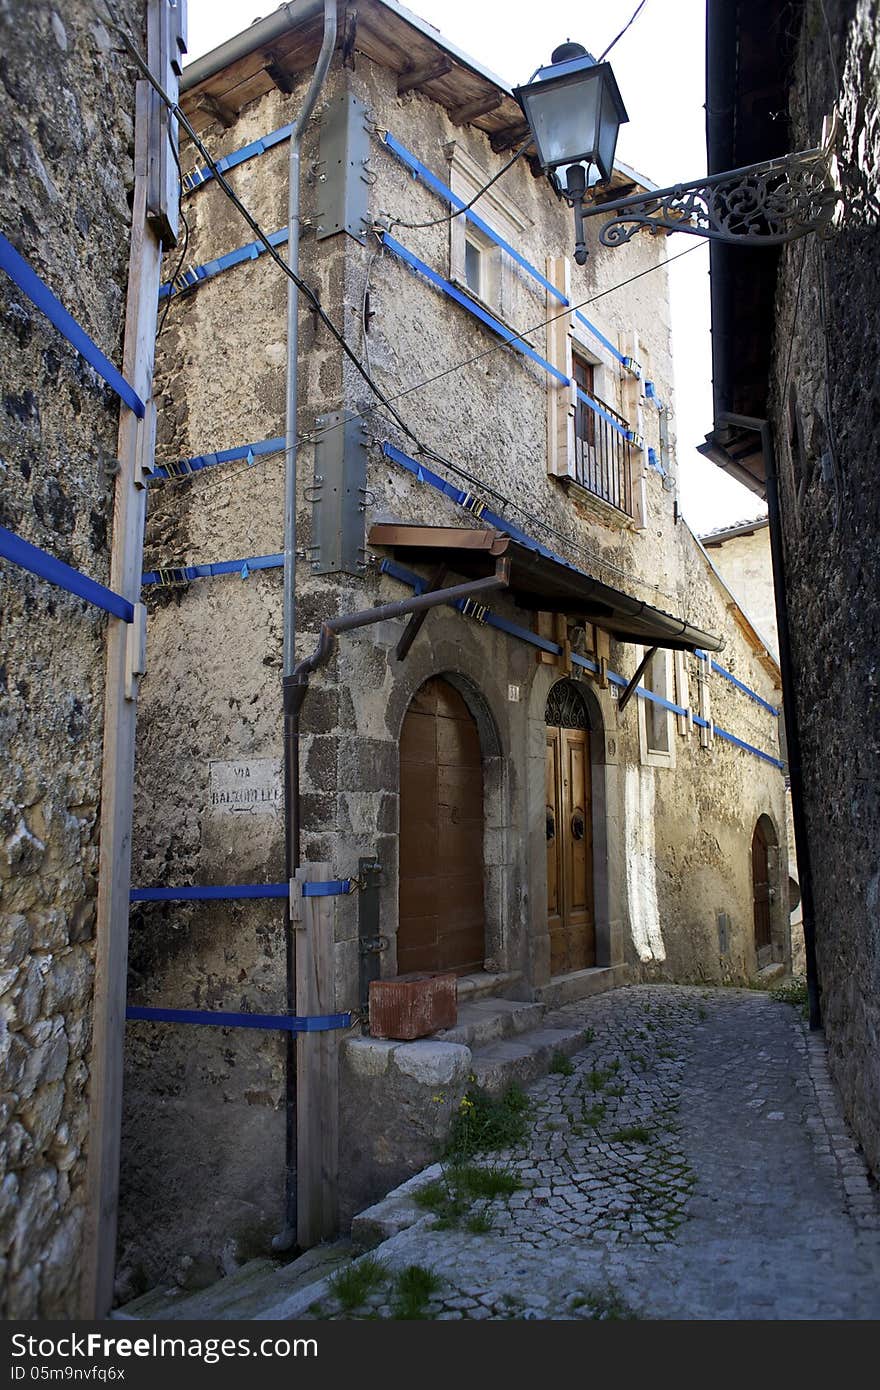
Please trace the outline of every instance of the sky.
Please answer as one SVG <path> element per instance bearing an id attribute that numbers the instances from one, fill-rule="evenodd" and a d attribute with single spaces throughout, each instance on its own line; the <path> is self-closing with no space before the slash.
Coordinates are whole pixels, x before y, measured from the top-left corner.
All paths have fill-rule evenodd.
<path id="1" fill-rule="evenodd" d="M 689 181 L 705 174 L 704 77 L 705 0 L 649 0 L 609 55 L 630 119 L 620 132 L 616 156 L 659 186 Z M 670 266 L 680 498 L 685 517 L 697 534 L 764 513 L 761 501 L 696 452 L 712 424 L 708 243 L 682 234 L 668 238 L 668 255 L 696 246 L 694 252 Z M 632 16 L 638 0 L 608 0 L 587 7 L 572 0 L 541 0 L 538 5 L 517 0 L 411 0 L 407 7 L 439 29 L 446 38 L 511 85 L 527 81 L 537 66 L 548 61 L 553 48 L 568 38 L 581 42 L 597 58 Z M 202 55 L 277 7 L 258 0 L 189 0 L 189 62 Z"/>

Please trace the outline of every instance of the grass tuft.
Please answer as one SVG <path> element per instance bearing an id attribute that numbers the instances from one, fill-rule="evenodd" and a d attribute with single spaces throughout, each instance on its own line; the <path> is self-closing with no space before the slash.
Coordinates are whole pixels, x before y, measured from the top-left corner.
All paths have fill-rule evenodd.
<path id="1" fill-rule="evenodd" d="M 414 1320 L 424 1318 L 429 1298 L 441 1288 L 443 1282 L 434 1271 L 418 1265 L 410 1265 L 397 1273 L 394 1280 L 394 1297 L 393 1310 L 395 1318 L 399 1320 Z"/>
<path id="2" fill-rule="evenodd" d="M 548 1071 L 552 1074 L 557 1074 L 565 1076 L 571 1076 L 574 1072 L 575 1068 L 573 1063 L 569 1057 L 560 1050 L 557 1049 L 552 1055 Z"/>
<path id="3" fill-rule="evenodd" d="M 336 1272 L 328 1282 L 328 1287 L 344 1310 L 349 1312 L 363 1304 L 368 1295 L 383 1283 L 387 1273 L 385 1265 L 373 1255 L 365 1255 L 359 1260 Z"/>

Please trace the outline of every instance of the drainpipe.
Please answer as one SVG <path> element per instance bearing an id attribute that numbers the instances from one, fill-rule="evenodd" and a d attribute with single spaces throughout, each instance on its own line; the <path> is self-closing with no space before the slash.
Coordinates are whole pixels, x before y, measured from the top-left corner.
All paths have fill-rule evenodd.
<path id="1" fill-rule="evenodd" d="M 288 355 L 285 444 L 283 612 L 283 675 L 285 679 L 293 672 L 295 657 L 296 612 L 295 607 L 298 363 L 298 324 L 299 292 L 292 279 L 288 285 L 287 328 Z M 337 0 L 324 0 L 324 33 L 317 64 L 291 136 L 289 151 L 288 265 L 295 276 L 299 271 L 301 142 L 329 69 L 337 36 Z M 285 1225 L 271 1243 L 278 1253 L 293 1248 L 296 1238 L 296 1045 L 293 1033 L 286 1034 L 285 1132 L 286 1162 Z M 292 880 L 299 863 L 299 817 L 293 813 L 298 806 L 298 751 L 290 735 L 287 685 L 284 691 L 285 875 Z M 286 999 L 288 1012 L 295 1013 L 295 955 L 293 930 L 288 902 L 285 909 Z"/>
<path id="2" fill-rule="evenodd" d="M 718 416 L 718 425 L 729 425 L 759 432 L 764 463 L 769 527 L 783 694 L 783 715 L 785 724 L 796 851 L 800 878 L 810 1029 L 821 1028 L 821 1006 L 815 940 L 815 916 L 811 857 L 804 808 L 800 737 L 792 666 L 790 632 L 783 554 L 783 544 L 774 448 L 770 423 L 764 419 L 726 413 Z"/>

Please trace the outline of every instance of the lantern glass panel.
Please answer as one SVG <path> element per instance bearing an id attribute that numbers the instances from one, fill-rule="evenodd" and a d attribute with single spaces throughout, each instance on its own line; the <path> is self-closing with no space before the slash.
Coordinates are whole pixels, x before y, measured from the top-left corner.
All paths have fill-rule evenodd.
<path id="1" fill-rule="evenodd" d="M 577 74 L 567 81 L 548 83 L 535 83 L 533 88 L 521 90 L 523 101 L 542 163 L 547 168 L 584 160 L 594 160 L 597 135 L 597 123 L 600 106 L 601 81 L 584 80 L 584 74 Z"/>

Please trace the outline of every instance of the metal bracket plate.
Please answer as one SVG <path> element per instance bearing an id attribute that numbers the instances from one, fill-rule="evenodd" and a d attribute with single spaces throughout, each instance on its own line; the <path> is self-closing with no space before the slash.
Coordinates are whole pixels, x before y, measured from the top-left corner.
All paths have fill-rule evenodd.
<path id="1" fill-rule="evenodd" d="M 344 231 L 362 243 L 365 239 L 365 228 L 368 216 L 368 189 L 374 178 L 367 169 L 370 150 L 369 136 L 365 122 L 366 110 L 364 104 L 349 94 L 344 93 L 328 103 L 321 124 L 319 157 L 320 207 L 316 228 L 316 239 L 321 240 Z"/>
<path id="2" fill-rule="evenodd" d="M 367 469 L 366 426 L 360 418 L 353 418 L 342 412 L 332 412 L 317 418 L 318 433 L 314 456 L 314 475 L 310 498 L 313 510 L 313 542 L 311 567 L 313 574 L 346 572 L 362 576 L 365 567 L 364 534 Z"/>

